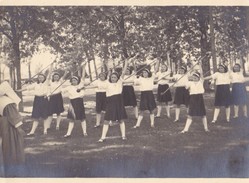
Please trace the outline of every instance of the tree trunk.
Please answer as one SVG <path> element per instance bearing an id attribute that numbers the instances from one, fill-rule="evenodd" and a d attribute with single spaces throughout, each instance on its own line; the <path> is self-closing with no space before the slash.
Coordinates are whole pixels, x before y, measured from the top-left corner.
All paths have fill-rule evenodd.
<path id="1" fill-rule="evenodd" d="M 123 55 L 125 59 L 129 57 L 126 44 L 125 35 L 125 24 L 124 13 L 123 11 L 124 7 L 119 7 L 120 18 L 119 27 L 119 35 L 121 42 L 122 49 Z"/>
<path id="2" fill-rule="evenodd" d="M 29 77 L 29 82 L 31 79 L 31 63 L 29 61 L 28 66 L 28 72 L 29 74 L 28 73 Z"/>
<path id="3" fill-rule="evenodd" d="M 102 70 L 103 68 L 102 72 L 104 72 L 108 70 L 108 66 L 106 65 L 108 65 L 107 61 L 108 63 L 108 53 L 109 55 L 108 49 L 109 45 L 108 47 L 108 42 L 106 38 L 105 40 L 104 38 L 102 47 L 103 59 L 103 66 Z"/>
<path id="4" fill-rule="evenodd" d="M 14 50 L 15 54 L 15 61 L 14 63 L 16 70 L 17 85 L 16 86 L 18 89 L 22 87 L 21 82 L 21 64 L 20 60 L 21 60 L 20 56 L 19 41 L 20 40 L 14 40 L 13 45 Z M 20 104 L 19 105 L 19 111 L 23 112 L 23 101 L 22 94 L 23 93 L 19 92 L 17 93 L 21 100 Z"/>
<path id="5" fill-rule="evenodd" d="M 217 63 L 216 56 L 215 41 L 214 27 L 213 16 L 213 7 L 209 7 L 209 17 L 210 31 L 210 35 L 211 47 L 211 51 L 213 63 L 213 71 L 216 72 L 217 70 Z"/>
<path id="6" fill-rule="evenodd" d="M 208 7 L 200 7 L 199 10 L 197 17 L 198 22 L 199 24 L 201 35 L 200 43 L 201 49 L 201 57 L 203 58 L 202 60 L 202 64 L 203 74 L 206 76 L 210 75 L 210 62 L 209 57 L 205 56 L 210 50 L 209 48 L 210 48 L 208 40 L 208 25 L 209 21 L 208 18 L 209 18 L 206 13 L 208 12 Z M 204 81 L 204 86 L 205 90 L 209 90 L 209 85 L 207 81 L 205 83 Z"/>
<path id="7" fill-rule="evenodd" d="M 86 55 L 88 63 L 88 68 L 89 72 L 90 82 L 94 81 L 93 80 L 92 77 L 92 73 L 90 63 L 91 59 L 89 55 L 88 50 L 85 50 Z"/>
<path id="8" fill-rule="evenodd" d="M 9 66 L 9 82 L 11 87 L 13 88 L 13 66 Z"/>
<path id="9" fill-rule="evenodd" d="M 2 64 L 0 62 L 0 85 L 2 82 Z"/>
<path id="10" fill-rule="evenodd" d="M 247 41 L 247 46 L 249 43 L 249 7 L 246 7 L 246 21 L 247 19 L 246 23 L 246 27 L 247 31 L 246 29 Z"/>

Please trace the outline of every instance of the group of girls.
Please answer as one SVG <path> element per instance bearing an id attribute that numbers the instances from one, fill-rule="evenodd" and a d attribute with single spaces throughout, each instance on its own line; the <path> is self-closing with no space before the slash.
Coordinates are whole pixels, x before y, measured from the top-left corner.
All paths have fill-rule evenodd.
<path id="1" fill-rule="evenodd" d="M 208 132 L 207 120 L 205 106 L 203 98 L 204 89 L 203 84 L 204 80 L 214 79 L 216 84 L 214 117 L 212 122 L 215 123 L 219 113 L 220 107 L 225 106 L 227 121 L 230 121 L 230 105 L 234 104 L 234 118 L 238 117 L 239 104 L 243 106 L 244 116 L 247 117 L 247 94 L 244 83 L 245 79 L 241 71 L 239 64 L 235 64 L 232 72 L 228 70 L 227 66 L 220 64 L 217 72 L 208 77 L 204 77 L 201 67 L 198 71 L 195 71 L 190 74 L 185 65 L 181 66 L 176 75 L 172 76 L 172 73 L 168 69 L 167 65 L 161 63 L 161 70 L 159 61 L 157 61 L 153 74 L 147 67 L 142 68 L 141 76 L 137 79 L 136 72 L 134 74 L 128 66 L 129 62 L 127 59 L 121 74 L 112 71 L 100 73 L 97 81 L 90 85 L 85 85 L 85 62 L 82 66 L 82 77 L 72 76 L 70 80 L 71 85 L 63 89 L 61 87 L 64 77 L 60 78 L 59 73 L 49 74 L 47 79 L 45 75 L 38 74 L 38 81 L 33 87 L 35 91 L 35 97 L 33 106 L 32 117 L 34 120 L 31 131 L 26 135 L 33 135 L 38 125 L 38 121 L 44 120 L 44 135 L 50 126 L 53 114 L 57 114 L 57 123 L 56 127 L 58 130 L 61 118 L 60 114 L 64 111 L 62 95 L 67 93 L 70 101 L 67 118 L 70 120 L 67 132 L 63 137 L 70 137 L 75 123 L 80 120 L 83 132 L 83 136 L 87 136 L 86 125 L 86 118 L 83 98 L 85 89 L 92 88 L 96 88 L 96 123 L 94 127 L 97 128 L 101 126 L 101 113 L 105 110 L 104 120 L 101 137 L 98 142 L 104 142 L 109 129 L 109 122 L 118 122 L 120 126 L 122 140 L 126 140 L 125 118 L 127 120 L 126 106 L 133 106 L 137 124 L 133 125 L 133 129 L 139 128 L 143 119 L 145 110 L 150 112 L 150 127 L 155 128 L 155 118 L 160 117 L 164 102 L 166 105 L 166 115 L 170 119 L 170 110 L 169 103 L 172 99 L 170 88 L 170 81 L 174 82 L 173 86 L 175 87 L 174 104 L 176 105 L 174 122 L 178 122 L 180 114 L 180 106 L 185 105 L 188 111 L 188 115 L 184 129 L 180 133 L 186 133 L 191 125 L 193 116 L 197 116 L 201 117 L 204 127 L 204 131 Z M 141 93 L 140 97 L 139 112 L 135 93 L 133 85 L 138 85 Z M 154 86 L 154 82 L 158 83 L 157 97 L 158 107 L 156 101 L 153 92 Z M 230 83 L 232 83 L 232 91 L 230 91 Z M 157 108 L 157 114 L 155 114 Z M 25 88 L 30 89 L 31 87 Z"/>

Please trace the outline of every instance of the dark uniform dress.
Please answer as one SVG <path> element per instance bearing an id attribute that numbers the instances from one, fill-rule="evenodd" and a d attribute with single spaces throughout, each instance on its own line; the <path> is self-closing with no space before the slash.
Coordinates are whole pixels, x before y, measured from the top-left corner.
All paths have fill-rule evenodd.
<path id="1" fill-rule="evenodd" d="M 139 78 L 140 89 L 141 93 L 140 100 L 140 110 L 143 111 L 147 110 L 152 111 L 157 108 L 155 98 L 153 93 L 154 81 L 155 77 L 154 75 L 148 78 L 142 78 L 144 77 Z"/>
<path id="2" fill-rule="evenodd" d="M 214 106 L 219 107 L 223 106 L 225 107 L 229 107 L 227 106 L 231 105 L 232 100 L 231 96 L 232 97 L 230 90 L 230 77 L 229 73 L 221 73 L 217 72 L 213 74 L 212 77 L 215 81 L 216 85 L 215 98 Z"/>
<path id="3" fill-rule="evenodd" d="M 121 122 L 122 120 L 127 119 L 127 114 L 124 105 L 122 93 L 122 83 L 123 85 L 122 79 L 119 79 L 117 83 L 108 83 L 107 88 L 106 97 L 107 95 L 106 102 L 106 112 L 104 118 L 107 121 L 117 121 Z"/>
<path id="4" fill-rule="evenodd" d="M 17 107 L 15 103 L 4 103 L 4 101 L 6 101 L 7 96 L 1 96 L 0 98 L 2 107 L 0 108 L 4 107 L 3 112 L 0 116 L 0 138 L 2 138 L 2 146 L 0 151 L 2 151 L 2 159 L 4 167 L 0 167 L 0 169 L 4 168 L 4 176 L 8 177 L 19 176 L 21 175 L 24 168 L 25 157 L 24 152 L 24 131 L 19 127 L 15 127 L 18 123 L 22 122 L 22 118 L 17 110 Z"/>

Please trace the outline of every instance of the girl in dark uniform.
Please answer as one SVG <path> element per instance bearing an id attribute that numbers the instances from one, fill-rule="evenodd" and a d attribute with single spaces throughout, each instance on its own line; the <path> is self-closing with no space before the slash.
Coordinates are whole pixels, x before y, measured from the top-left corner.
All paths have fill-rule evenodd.
<path id="1" fill-rule="evenodd" d="M 209 131 L 208 129 L 206 113 L 204 101 L 203 96 L 204 91 L 203 82 L 202 68 L 200 66 L 200 72 L 196 71 L 192 73 L 191 80 L 193 81 L 188 81 L 190 82 L 186 83 L 186 89 L 190 90 L 189 91 L 190 96 L 189 103 L 188 115 L 185 126 L 182 132 L 180 133 L 184 133 L 188 132 L 190 126 L 192 122 L 192 117 L 195 116 L 201 117 L 204 126 L 204 130 L 207 132 Z"/>
<path id="2" fill-rule="evenodd" d="M 231 98 L 230 85 L 231 81 L 230 74 L 228 71 L 228 67 L 226 65 L 222 64 L 220 64 L 217 72 L 210 76 L 203 78 L 206 80 L 212 79 L 215 80 L 216 89 L 215 94 L 215 101 L 214 105 L 215 107 L 214 114 L 213 118 L 212 123 L 215 123 L 216 122 L 220 111 L 220 107 L 225 107 L 226 109 L 226 118 L 227 122 L 230 122 L 230 112 Z"/>
<path id="3" fill-rule="evenodd" d="M 52 79 L 49 84 L 49 95 L 50 93 L 49 100 L 49 107 L 48 128 L 50 128 L 51 123 L 53 114 L 55 114 L 57 115 L 56 124 L 56 130 L 59 130 L 59 128 L 61 120 L 61 114 L 64 110 L 62 93 L 61 88 L 62 82 L 64 82 L 64 80 L 68 72 L 69 71 L 65 71 L 65 73 L 63 77 L 57 72 L 54 72 L 52 75 Z"/>
<path id="4" fill-rule="evenodd" d="M 49 81 L 51 76 L 51 72 L 53 65 L 52 63 L 48 74 L 48 78 L 43 74 L 42 73 L 38 74 L 37 83 L 34 84 L 26 87 L 27 88 L 17 90 L 17 91 L 34 90 L 35 99 L 34 97 L 34 99 L 32 113 L 31 118 L 33 118 L 34 119 L 32 127 L 30 131 L 27 135 L 28 136 L 33 136 L 38 126 L 39 122 L 43 121 L 44 123 L 44 134 L 47 134 L 47 132 L 49 121 L 48 117 L 49 115 L 49 104 L 47 95 L 48 93 L 48 89 Z"/>
<path id="5" fill-rule="evenodd" d="M 180 106 L 182 105 L 186 105 L 184 106 L 188 107 L 189 101 L 189 92 L 185 87 L 185 86 L 188 81 L 187 69 L 188 68 L 184 65 L 180 67 L 178 72 L 174 77 L 173 75 L 173 80 L 177 82 L 175 83 L 174 87 L 177 89 L 175 89 L 174 102 L 175 106 L 176 104 L 175 113 L 175 118 L 174 122 L 178 122 L 179 121 L 180 111 Z"/>
<path id="6" fill-rule="evenodd" d="M 104 119 L 105 119 L 103 127 L 102 132 L 101 138 L 97 142 L 101 142 L 105 141 L 106 137 L 109 127 L 109 122 L 112 121 L 118 121 L 120 125 L 121 135 L 122 140 L 126 140 L 125 124 L 124 119 L 127 119 L 127 116 L 123 100 L 122 92 L 124 77 L 128 64 L 128 59 L 127 61 L 126 59 L 124 68 L 120 77 L 117 72 L 110 73 L 109 76 L 109 81 L 107 85 L 106 94 L 106 111 Z"/>
<path id="7" fill-rule="evenodd" d="M 238 118 L 239 116 L 239 106 L 242 106 L 243 110 L 243 114 L 246 119 L 248 117 L 247 113 L 247 109 L 248 99 L 245 83 L 247 81 L 243 75 L 243 72 L 241 72 L 241 67 L 239 64 L 235 64 L 233 68 L 233 72 L 231 74 L 232 91 L 231 96 L 232 94 L 232 103 L 234 106 L 234 114 L 233 118 Z"/>
<path id="8" fill-rule="evenodd" d="M 158 86 L 157 95 L 157 100 L 159 103 L 157 109 L 157 113 L 156 117 L 160 117 L 161 116 L 161 112 L 164 102 L 166 105 L 166 109 L 168 119 L 170 116 L 170 106 L 167 104 L 171 101 L 172 101 L 171 91 L 169 90 L 169 86 L 170 72 L 169 73 L 167 65 L 163 64 L 161 66 L 161 71 L 157 73 Z M 162 94 L 165 90 L 166 92 L 163 94 Z"/>
<path id="9" fill-rule="evenodd" d="M 84 88 L 85 72 L 85 68 L 86 62 L 83 62 L 82 65 L 82 70 L 83 70 L 82 74 L 82 78 L 80 78 L 77 76 L 73 76 L 70 81 L 71 81 L 71 85 L 63 89 L 63 93 L 67 93 L 69 97 L 70 101 L 67 117 L 70 121 L 69 121 L 67 133 L 63 136 L 66 138 L 70 137 L 75 124 L 75 123 L 80 122 L 81 122 L 81 126 L 83 131 L 83 136 L 87 136 L 86 118 L 85 111 L 83 96 L 84 96 Z"/>
<path id="10" fill-rule="evenodd" d="M 129 67 L 128 67 L 125 74 L 124 78 L 125 82 L 123 84 L 123 88 L 122 92 L 124 104 L 125 108 L 127 106 L 132 106 L 134 109 L 135 117 L 137 120 L 138 116 L 138 109 L 137 104 L 136 97 L 133 85 L 136 78 L 136 76 L 135 75 L 131 76 L 132 72 L 131 68 Z"/>

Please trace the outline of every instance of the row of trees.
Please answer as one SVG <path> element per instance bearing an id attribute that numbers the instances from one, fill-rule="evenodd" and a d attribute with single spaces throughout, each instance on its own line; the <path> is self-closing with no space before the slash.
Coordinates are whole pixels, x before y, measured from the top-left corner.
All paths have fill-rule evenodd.
<path id="1" fill-rule="evenodd" d="M 21 63 L 38 51 L 41 44 L 50 47 L 52 52 L 59 55 L 61 64 L 68 65 L 85 60 L 96 63 L 96 57 L 100 58 L 104 64 L 114 60 L 121 61 L 132 56 L 136 55 L 136 60 L 142 62 L 150 55 L 151 55 L 169 63 L 172 70 L 174 70 L 173 66 L 178 67 L 185 60 L 190 63 L 211 50 L 212 56 L 212 60 L 207 56 L 203 61 L 203 68 L 204 72 L 209 73 L 212 65 L 214 72 L 219 62 L 226 59 L 233 62 L 237 59 L 243 60 L 247 59 L 248 52 L 249 32 L 249 7 L 203 7 L 179 6 L 175 7 L 171 6 L 164 7 L 148 6 L 139 7 L 133 6 L 107 6 L 103 7 L 99 6 L 84 7 L 80 6 L 54 7 L 9 7 L 0 7 L 0 34 L 1 38 L 0 47 L 1 51 L 8 59 L 3 61 L 7 64 L 16 79 L 16 83 L 14 87 L 21 88 Z M 95 63 L 92 69 L 89 64 L 89 73 L 99 74 Z M 170 60 L 167 60 L 167 53 L 170 53 Z M 90 75 L 90 80 L 94 76 Z"/>

